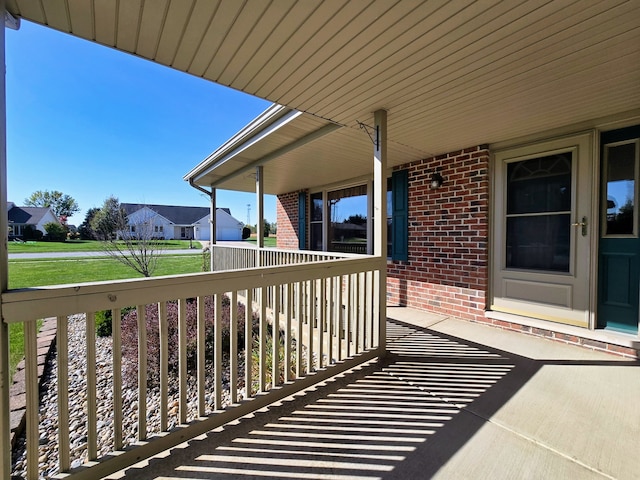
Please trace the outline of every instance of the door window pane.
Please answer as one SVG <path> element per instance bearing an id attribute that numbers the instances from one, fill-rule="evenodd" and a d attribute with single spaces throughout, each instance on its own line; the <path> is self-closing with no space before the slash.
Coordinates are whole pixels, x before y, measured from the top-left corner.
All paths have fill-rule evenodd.
<path id="1" fill-rule="evenodd" d="M 510 163 L 507 167 L 506 267 L 511 268 L 563 272 L 568 272 L 570 268 L 570 241 L 572 152 L 559 154 Z"/>
<path id="2" fill-rule="evenodd" d="M 606 235 L 630 235 L 634 233 L 635 190 L 636 174 L 635 170 L 636 160 L 636 142 L 613 146 L 605 146 L 607 211 L 606 212 Z"/>

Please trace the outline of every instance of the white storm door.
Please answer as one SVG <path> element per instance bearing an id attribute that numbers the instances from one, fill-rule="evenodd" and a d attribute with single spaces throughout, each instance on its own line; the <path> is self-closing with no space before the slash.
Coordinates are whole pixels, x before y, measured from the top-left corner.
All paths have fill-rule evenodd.
<path id="1" fill-rule="evenodd" d="M 568 324 L 586 327 L 590 325 L 590 295 L 591 239 L 594 233 L 592 211 L 592 167 L 593 135 L 589 133 L 500 151 L 495 154 L 495 165 L 492 276 L 492 310 L 500 311 Z"/>

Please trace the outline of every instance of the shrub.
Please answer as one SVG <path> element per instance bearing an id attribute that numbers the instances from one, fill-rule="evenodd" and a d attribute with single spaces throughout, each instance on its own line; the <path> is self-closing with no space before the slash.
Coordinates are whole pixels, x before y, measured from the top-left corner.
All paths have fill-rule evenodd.
<path id="1" fill-rule="evenodd" d="M 207 272 L 211 271 L 211 257 L 212 253 L 210 249 L 204 249 L 202 253 L 202 262 L 201 271 L 203 272 Z"/>
<path id="2" fill-rule="evenodd" d="M 138 347 L 137 310 L 133 309 L 125 315 L 122 322 L 122 335 L 123 377 L 129 385 L 137 384 Z M 158 304 L 152 304 L 145 307 L 146 321 L 148 382 L 149 386 L 157 384 L 159 379 L 160 352 L 158 310 Z M 178 348 L 178 305 L 177 301 L 167 302 L 168 358 L 170 372 L 177 372 L 179 355 Z M 186 305 L 187 355 L 188 368 L 194 368 L 197 355 L 197 303 L 195 299 L 188 299 Z M 214 338 L 214 305 L 213 297 L 209 296 L 205 298 L 205 315 L 206 357 L 213 358 Z M 222 309 L 221 330 L 223 350 L 228 351 L 230 343 L 230 299 L 224 294 L 222 298 Z M 238 342 L 239 348 L 244 345 L 245 333 L 244 325 L 245 319 L 245 306 L 238 302 Z M 259 326 L 258 316 L 253 315 L 252 326 L 252 335 L 258 332 Z"/>
<path id="3" fill-rule="evenodd" d="M 97 311 L 95 315 L 96 330 L 96 334 L 100 337 L 106 337 L 112 335 L 112 310 Z M 121 311 L 121 316 L 123 317 L 130 312 L 136 308 L 134 307 L 124 307 Z"/>
<path id="4" fill-rule="evenodd" d="M 64 242 L 66 239 L 67 232 L 67 228 L 59 223 L 54 222 L 50 222 L 44 225 L 45 231 L 47 232 L 45 240 L 49 241 Z"/>
<path id="5" fill-rule="evenodd" d="M 250 238 L 251 234 L 252 233 L 250 228 L 246 226 L 245 226 L 242 231 L 242 239 L 245 240 L 249 238 Z"/>

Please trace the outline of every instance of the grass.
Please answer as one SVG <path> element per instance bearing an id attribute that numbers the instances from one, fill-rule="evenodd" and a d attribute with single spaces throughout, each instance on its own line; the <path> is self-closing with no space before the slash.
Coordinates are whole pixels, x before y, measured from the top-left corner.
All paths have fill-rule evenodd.
<path id="1" fill-rule="evenodd" d="M 9 324 L 9 338 L 10 346 L 9 350 L 10 370 L 10 378 L 12 378 L 18 364 L 24 358 L 24 324 L 18 322 L 18 324 Z M 37 330 L 39 331 L 43 324 L 43 320 L 38 320 L 37 325 Z"/>
<path id="2" fill-rule="evenodd" d="M 264 246 L 267 247 L 276 247 L 277 245 L 277 238 L 274 236 L 264 237 Z M 254 233 L 249 239 L 245 240 L 245 242 L 251 243 L 255 245 L 258 242 Z"/>
<path id="3" fill-rule="evenodd" d="M 84 252 L 101 251 L 102 247 L 100 242 L 95 240 L 69 240 L 64 242 L 43 242 L 45 241 L 20 243 L 18 242 L 8 242 L 8 253 L 38 253 L 61 252 Z M 163 246 L 166 250 L 179 249 L 190 249 L 190 244 L 189 240 L 167 240 L 162 242 Z M 192 241 L 193 248 L 202 249 L 201 244 L 196 241 Z"/>
<path id="4" fill-rule="evenodd" d="M 106 257 L 90 257 L 88 258 L 37 259 L 17 259 L 9 261 L 9 288 L 14 289 L 38 286 L 125 279 L 130 278 L 141 278 L 141 275 L 114 259 Z M 202 255 L 198 254 L 190 255 L 171 255 L 165 254 L 158 259 L 158 267 L 153 276 L 173 275 L 197 272 L 201 271 L 202 261 Z"/>
<path id="5" fill-rule="evenodd" d="M 61 284 L 114 280 L 142 277 L 130 268 L 111 258 L 67 258 L 69 259 L 15 260 L 9 260 L 9 289 Z M 191 255 L 164 255 L 159 258 L 158 267 L 154 276 L 173 275 L 200 272 L 202 265 L 202 255 L 198 254 Z M 10 358 L 10 375 L 12 376 L 17 365 L 24 356 L 24 331 L 22 323 L 9 324 Z"/>

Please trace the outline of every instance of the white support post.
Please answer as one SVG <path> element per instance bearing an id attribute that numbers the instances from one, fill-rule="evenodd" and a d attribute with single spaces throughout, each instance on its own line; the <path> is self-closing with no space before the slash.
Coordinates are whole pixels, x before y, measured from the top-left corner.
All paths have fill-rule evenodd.
<path id="1" fill-rule="evenodd" d="M 256 195 L 257 211 L 256 236 L 257 234 L 256 243 L 257 248 L 256 257 L 256 266 L 261 266 L 260 258 L 262 253 L 261 251 L 264 247 L 264 193 L 263 170 L 263 166 L 258 166 L 256 169 Z"/>
<path id="2" fill-rule="evenodd" d="M 374 222 L 374 255 L 380 259 L 380 270 L 376 276 L 377 292 L 374 309 L 378 313 L 379 327 L 378 347 L 382 353 L 386 350 L 386 274 L 387 242 L 387 221 L 386 200 L 387 182 L 386 178 L 387 162 L 387 111 L 379 110 L 374 113 L 375 140 L 374 147 L 374 192 L 373 196 Z"/>
<path id="3" fill-rule="evenodd" d="M 217 241 L 216 237 L 217 225 L 217 220 L 216 216 L 217 212 L 216 199 L 216 189 L 212 187 L 210 195 L 210 258 L 210 271 L 215 271 L 214 252 L 214 247 Z"/>
<path id="4" fill-rule="evenodd" d="M 8 291 L 8 255 L 7 251 L 8 229 L 7 202 L 6 122 L 5 53 L 5 13 L 6 5 L 4 0 L 0 0 L 0 54 L 0 108 L 0 242 L 0 292 Z M 8 325 L 2 319 L 2 306 L 0 302 L 0 478 L 10 478 L 11 466 L 10 421 L 9 391 L 10 387 L 9 362 L 9 336 Z"/>

